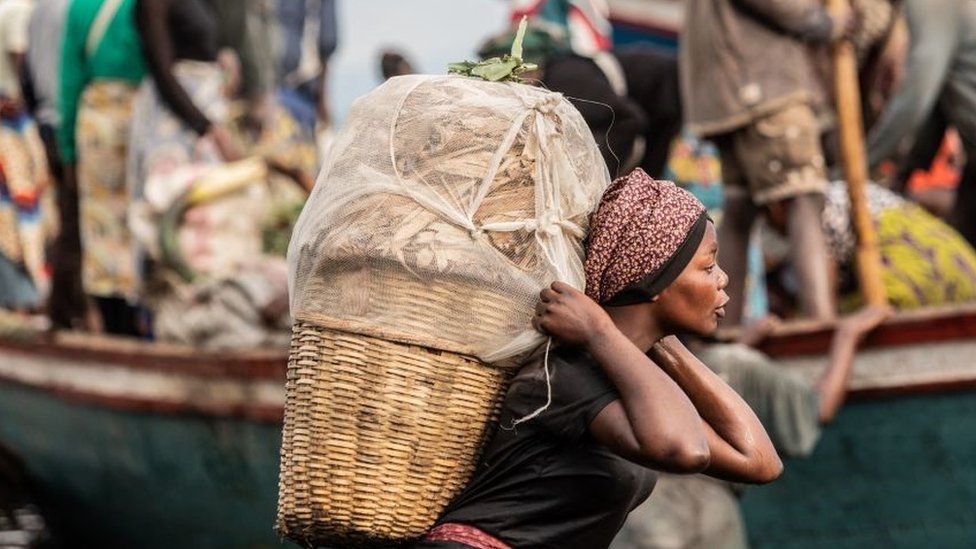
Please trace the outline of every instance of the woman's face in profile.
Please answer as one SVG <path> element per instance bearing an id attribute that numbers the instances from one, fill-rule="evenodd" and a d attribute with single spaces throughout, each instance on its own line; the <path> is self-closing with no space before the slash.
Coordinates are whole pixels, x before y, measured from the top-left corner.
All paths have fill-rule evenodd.
<path id="1" fill-rule="evenodd" d="M 703 238 L 693 258 L 677 278 L 657 296 L 657 313 L 664 324 L 674 331 L 689 332 L 700 335 L 711 335 L 717 330 L 719 321 L 725 314 L 724 306 L 730 299 L 725 290 L 729 280 L 727 274 L 717 265 L 717 234 L 713 223 L 709 221 Z"/>

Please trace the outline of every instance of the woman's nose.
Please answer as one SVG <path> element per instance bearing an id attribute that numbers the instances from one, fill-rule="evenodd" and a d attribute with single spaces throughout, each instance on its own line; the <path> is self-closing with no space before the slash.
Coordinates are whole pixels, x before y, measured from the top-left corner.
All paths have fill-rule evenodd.
<path id="1" fill-rule="evenodd" d="M 728 286 L 729 282 L 729 277 L 726 272 L 719 267 L 719 288 L 723 290 Z"/>

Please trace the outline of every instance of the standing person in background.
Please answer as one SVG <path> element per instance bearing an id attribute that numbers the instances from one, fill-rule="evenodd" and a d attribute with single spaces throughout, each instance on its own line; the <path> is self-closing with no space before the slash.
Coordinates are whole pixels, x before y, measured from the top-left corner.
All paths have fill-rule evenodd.
<path id="1" fill-rule="evenodd" d="M 539 74 L 527 77 L 540 80 L 544 87 L 564 94 L 583 115 L 597 142 L 612 177 L 638 166 L 655 178 L 663 175 L 672 140 L 678 135 L 682 122 L 677 60 L 644 45 L 613 49 L 608 5 L 603 0 L 514 0 L 511 21 L 516 24 L 524 16 L 531 19 L 523 49 L 523 58 L 540 66 Z M 482 45 L 479 54 L 483 59 L 508 54 L 514 35 L 514 27 Z"/>
<path id="2" fill-rule="evenodd" d="M 817 381 L 813 382 L 778 366 L 769 357 L 754 349 L 776 324 L 768 317 L 749 326 L 736 344 L 704 344 L 696 341 L 690 348 L 698 358 L 731 386 L 756 413 L 780 454 L 792 457 L 806 457 L 812 453 L 820 437 L 822 426 L 833 420 L 846 398 L 857 347 L 862 340 L 890 314 L 888 308 L 868 307 L 838 322 L 828 361 Z M 700 476 L 665 475 L 660 476 L 654 495 L 631 513 L 610 549 L 745 549 L 748 544 L 737 496 L 739 491 L 734 484 Z"/>
<path id="3" fill-rule="evenodd" d="M 932 112 L 937 108 L 949 124 L 956 128 L 962 140 L 969 168 L 960 184 L 950 220 L 953 226 L 971 243 L 976 245 L 976 180 L 971 163 L 976 159 L 976 3 L 966 0 L 904 0 L 904 10 L 910 36 L 904 77 L 878 121 L 871 129 L 868 139 L 868 159 L 871 166 L 875 166 L 895 153 L 900 143 L 908 136 L 916 136 Z"/>
<path id="4" fill-rule="evenodd" d="M 299 122 L 316 132 L 320 155 L 324 154 L 331 141 L 333 120 L 329 105 L 328 84 L 329 61 L 338 44 L 338 28 L 336 4 L 335 0 L 279 0 L 278 15 L 282 43 L 278 77 L 283 102 Z"/>
<path id="5" fill-rule="evenodd" d="M 61 156 L 57 142 L 57 133 L 61 118 L 58 108 L 59 77 L 64 27 L 70 0 L 35 0 L 35 6 L 29 24 L 29 41 L 27 55 L 27 70 L 30 83 L 33 113 L 37 122 L 46 153 L 48 166 L 56 192 L 60 229 L 52 247 L 51 260 L 51 291 L 48 301 L 48 315 L 54 327 L 61 328 L 79 327 L 85 308 L 85 299 L 80 269 L 81 243 L 78 228 L 78 195 L 76 185 L 69 188 L 64 184 Z"/>
<path id="6" fill-rule="evenodd" d="M 217 60 L 220 53 L 218 15 L 212 3 L 206 0 L 135 0 L 135 19 L 150 76 L 143 84 L 133 110 L 133 130 L 130 136 L 128 179 L 132 187 L 130 196 L 135 202 L 143 199 L 146 185 L 166 177 L 187 166 L 213 164 L 241 159 L 242 154 L 238 142 L 227 124 L 229 90 L 225 84 L 225 69 Z"/>
<path id="7" fill-rule="evenodd" d="M 133 107 L 133 127 L 129 137 L 128 171 L 130 227 L 140 245 L 138 252 L 145 257 L 143 268 L 148 282 L 143 293 L 148 306 L 156 306 L 159 295 L 165 292 L 165 266 L 149 265 L 159 236 L 151 213 L 154 208 L 169 207 L 194 179 L 187 173 L 203 173 L 213 166 L 240 159 L 242 155 L 240 141 L 229 126 L 228 98 L 232 91 L 226 87 L 224 67 L 218 62 L 219 40 L 217 14 L 209 0 L 135 0 L 135 22 L 142 41 L 149 77 L 142 84 Z M 198 211 L 195 215 L 201 225 L 207 226 L 207 217 Z M 202 253 L 198 241 L 194 241 L 193 250 Z"/>
<path id="8" fill-rule="evenodd" d="M 672 56 L 662 54 L 650 48 L 637 46 L 614 50 L 611 54 L 622 68 L 627 88 L 623 95 L 616 93 L 604 73 L 593 60 L 571 54 L 554 56 L 543 62 L 542 82 L 548 89 L 563 93 L 584 116 L 599 145 L 612 176 L 636 165 L 655 178 L 663 175 L 672 141 L 679 133 L 682 121 L 677 60 Z"/>
<path id="9" fill-rule="evenodd" d="M 274 102 L 275 68 L 272 39 L 276 19 L 274 15 L 274 4 L 269 0 L 210 0 L 217 17 L 218 41 L 222 49 L 219 58 L 223 59 L 228 55 L 235 55 L 240 75 L 240 88 L 234 91 L 234 96 L 246 100 L 246 122 L 249 129 L 258 134 L 271 117 Z M 222 66 L 230 65 L 236 61 L 221 61 Z"/>
<path id="10" fill-rule="evenodd" d="M 828 256 L 820 221 L 826 177 L 819 127 L 813 109 L 815 82 L 808 51 L 809 44 L 825 44 L 845 36 L 853 20 L 849 10 L 831 14 L 816 0 L 689 0 L 684 33 L 680 48 L 680 75 L 685 116 L 692 131 L 715 141 L 720 153 L 725 189 L 724 215 L 720 231 L 722 263 L 727 265 L 732 285 L 728 321 L 732 326 L 741 322 L 748 243 L 757 217 L 769 204 L 778 203 L 789 210 L 789 238 L 803 293 L 802 302 L 805 314 L 818 320 L 833 317 Z"/>
<path id="11" fill-rule="evenodd" d="M 58 147 L 64 167 L 62 188 L 78 193 L 79 210 L 78 227 L 63 226 L 64 232 L 79 231 L 82 247 L 80 260 L 84 292 L 92 298 L 99 314 L 92 317 L 91 328 L 115 334 L 138 335 L 140 331 L 136 304 L 138 283 L 138 272 L 127 222 L 128 190 L 126 186 L 125 168 L 132 107 L 137 87 L 145 73 L 140 44 L 133 17 L 134 0 L 72 0 L 65 23 L 60 71 Z"/>
<path id="12" fill-rule="evenodd" d="M 49 222 L 51 211 L 48 168 L 38 130 L 27 109 L 21 83 L 28 43 L 28 25 L 33 5 L 30 0 L 0 0 L 0 306 L 26 312 L 38 308 L 45 299 L 50 284 L 46 269 L 45 247 L 54 230 Z"/>
<path id="13" fill-rule="evenodd" d="M 163 175 L 188 164 L 209 164 L 240 159 L 242 155 L 237 142 L 225 124 L 227 116 L 227 91 L 224 86 L 224 71 L 218 62 L 219 40 L 216 12 L 207 0 L 136 0 L 135 21 L 142 40 L 146 62 L 151 77 L 143 84 L 133 112 L 134 128 L 130 138 L 129 176 L 133 199 L 142 198 L 143 187 L 151 177 Z"/>

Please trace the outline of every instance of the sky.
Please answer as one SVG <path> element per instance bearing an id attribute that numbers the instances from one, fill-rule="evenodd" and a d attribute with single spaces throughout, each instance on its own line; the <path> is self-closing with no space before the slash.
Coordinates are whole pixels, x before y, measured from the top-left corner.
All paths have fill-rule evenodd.
<path id="1" fill-rule="evenodd" d="M 487 37 L 504 29 L 507 21 L 508 2 L 504 0 L 340 0 L 337 7 L 339 14 L 339 46 L 330 63 L 329 84 L 333 112 L 340 123 L 354 99 L 368 92 L 380 83 L 379 52 L 386 48 L 394 47 L 404 53 L 418 71 L 437 74 L 445 73 L 447 63 L 467 59 L 474 60 L 476 47 Z"/>

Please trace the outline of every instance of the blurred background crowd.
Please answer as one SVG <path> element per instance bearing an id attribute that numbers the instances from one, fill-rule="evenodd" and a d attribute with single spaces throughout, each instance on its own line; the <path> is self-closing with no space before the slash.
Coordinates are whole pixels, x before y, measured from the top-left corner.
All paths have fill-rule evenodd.
<path id="1" fill-rule="evenodd" d="M 850 345 L 835 347 L 816 385 L 786 376 L 750 348 L 781 319 L 831 320 L 862 305 L 854 267 L 856 243 L 839 155 L 830 48 L 845 39 L 856 47 L 869 172 L 868 207 L 882 259 L 882 281 L 889 303 L 899 311 L 976 301 L 976 4 L 966 0 L 857 0 L 828 7 L 815 0 L 484 0 L 470 3 L 337 2 L 332 0 L 0 0 L 0 324 L 24 324 L 190 344 L 210 349 L 286 348 L 289 332 L 285 255 L 291 229 L 352 98 L 386 79 L 418 71 L 444 72 L 444 62 L 507 54 L 519 19 L 529 17 L 523 57 L 539 67 L 524 80 L 562 93 L 583 113 L 613 178 L 640 167 L 653 177 L 670 179 L 696 193 L 719 223 L 720 262 L 732 277 L 727 325 L 746 325 L 739 347 L 710 346 L 710 364 L 741 384 L 784 454 L 811 453 L 822 423 L 833 417 L 843 398 L 856 344 L 872 320 L 855 320 L 839 326 Z M 746 544 L 731 487 L 707 484 L 672 485 L 666 478 L 651 502 L 672 501 L 680 511 L 643 511 L 664 519 L 633 524 L 622 533 L 621 547 L 720 547 Z M 343 62 L 343 48 L 359 56 Z"/>
<path id="2" fill-rule="evenodd" d="M 976 200 L 966 159 L 972 140 L 969 4 L 915 5 L 912 1 L 858 0 L 844 12 L 831 12 L 813 2 L 758 1 L 706 3 L 671 0 L 484 2 L 470 9 L 499 20 L 446 24 L 451 8 L 414 17 L 423 30 L 397 31 L 397 6 L 337 7 L 335 1 L 134 1 L 0 0 L 0 99 L 3 124 L 0 145 L 0 306 L 22 315 L 45 312 L 53 326 L 200 343 L 216 310 L 189 308 L 202 295 L 244 299 L 251 309 L 238 325 L 250 343 L 276 322 L 286 327 L 280 259 L 293 220 L 354 89 L 367 90 L 377 79 L 435 68 L 412 52 L 431 56 L 430 41 L 451 45 L 458 59 L 475 51 L 483 58 L 506 53 L 514 34 L 504 23 L 531 16 L 524 57 L 540 66 L 526 81 L 565 93 L 586 117 L 613 177 L 639 166 L 653 176 L 669 178 L 693 190 L 718 216 L 725 211 L 722 260 L 733 276 L 731 324 L 772 313 L 826 319 L 858 302 L 852 268 L 854 241 L 840 175 L 828 48 L 837 38 L 853 39 L 858 57 L 870 164 L 877 183 L 870 186 L 871 213 L 881 236 L 885 284 L 894 306 L 904 308 L 960 302 L 976 297 L 976 259 L 967 243 L 976 240 Z M 346 82 L 328 77 L 344 11 L 347 42 L 387 46 L 357 58 Z M 231 224 L 227 213 L 248 207 L 252 214 Z M 247 295 L 227 297 L 228 283 Z M 216 195 L 198 189 L 224 186 Z M 957 33 L 941 31 L 950 21 Z"/>

